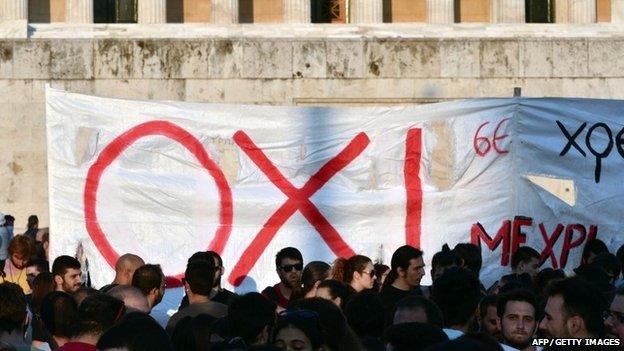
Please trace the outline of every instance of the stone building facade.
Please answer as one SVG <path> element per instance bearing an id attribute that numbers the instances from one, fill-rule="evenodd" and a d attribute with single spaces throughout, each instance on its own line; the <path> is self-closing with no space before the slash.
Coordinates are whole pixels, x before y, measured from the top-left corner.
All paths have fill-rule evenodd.
<path id="1" fill-rule="evenodd" d="M 241 24 L 243 0 L 183 0 L 183 22 L 213 22 L 209 23 L 170 23 L 171 0 L 138 0 L 137 24 L 94 24 L 93 0 L 2 0 L 1 14 L 6 20 L 0 23 L 0 162 L 0 211 L 13 214 L 18 219 L 17 228 L 24 227 L 28 214 L 38 214 L 44 227 L 48 221 L 45 113 L 45 84 L 76 92 L 131 99 L 158 99 L 251 104 L 354 106 L 428 103 L 462 98 L 511 96 L 515 87 L 521 87 L 523 95 L 610 98 L 624 98 L 624 37 L 624 25 L 620 24 L 617 14 L 624 0 L 567 0 L 567 21 L 580 24 L 529 24 L 488 22 L 522 22 L 524 1 L 502 0 L 486 4 L 490 12 L 481 23 L 434 24 L 467 17 L 449 4 L 463 6 L 471 1 L 426 0 L 421 3 L 417 23 L 384 23 L 388 1 L 366 0 L 350 1 L 349 24 L 311 24 L 310 0 L 264 1 L 281 5 L 270 10 L 276 23 Z M 583 23 L 598 21 L 605 2 L 609 10 L 609 23 Z M 33 16 L 54 17 L 45 23 L 30 20 Z M 260 9 L 254 7 L 253 19 L 265 18 Z M 407 6 L 405 2 L 391 0 L 394 9 Z M 32 4 L 48 3 L 38 14 Z M 409 11 L 400 11 L 405 21 L 412 22 Z"/>

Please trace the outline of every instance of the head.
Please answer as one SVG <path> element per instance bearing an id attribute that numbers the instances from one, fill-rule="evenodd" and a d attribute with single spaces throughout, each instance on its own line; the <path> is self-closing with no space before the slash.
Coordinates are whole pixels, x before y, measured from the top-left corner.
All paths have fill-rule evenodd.
<path id="1" fill-rule="evenodd" d="M 511 266 L 513 273 L 519 274 L 528 273 L 533 279 L 539 271 L 540 261 L 539 263 L 540 254 L 536 250 L 532 248 L 527 246 L 523 246 L 518 248 L 512 255 Z"/>
<path id="2" fill-rule="evenodd" d="M 300 251 L 293 247 L 287 247 L 282 249 L 277 253 L 275 261 L 276 266 L 276 270 L 282 284 L 288 288 L 293 289 L 299 289 L 301 284 L 301 276 L 303 268 L 303 259 Z"/>
<path id="3" fill-rule="evenodd" d="M 331 270 L 331 266 L 325 262 L 319 261 L 312 261 L 306 265 L 303 271 L 301 280 L 303 285 L 303 295 L 306 297 L 312 297 L 316 296 L 316 291 L 319 284 L 324 280 L 328 279 L 330 275 Z"/>
<path id="4" fill-rule="evenodd" d="M 123 301 L 124 305 L 131 311 L 136 311 L 145 313 L 149 313 L 151 309 L 146 295 L 138 288 L 134 286 L 128 285 L 119 285 L 112 288 L 106 292 L 111 296 L 119 300 Z"/>
<path id="5" fill-rule="evenodd" d="M 444 325 L 442 313 L 436 304 L 425 297 L 419 296 L 409 296 L 400 300 L 395 306 L 393 316 L 393 324 L 412 323 L 410 322 L 426 323 L 439 328 L 443 328 Z"/>
<path id="6" fill-rule="evenodd" d="M 452 251 L 450 249 L 448 245 L 444 244 L 441 251 L 440 251 L 433 255 L 432 261 L 431 276 L 433 280 L 435 280 L 444 273 L 445 270 L 451 267 L 455 267 L 460 266 L 461 262 L 458 256 Z"/>
<path id="7" fill-rule="evenodd" d="M 537 328 L 538 320 L 537 312 L 538 308 L 537 302 L 535 297 L 529 290 L 519 290 L 499 295 L 498 299 L 497 310 L 500 323 L 502 336 L 504 343 L 518 349 L 523 349 L 531 345 L 534 334 Z"/>
<path id="8" fill-rule="evenodd" d="M 576 276 L 583 279 L 588 282 L 593 284 L 601 291 L 606 295 L 612 293 L 615 289 L 611 281 L 609 275 L 602 267 L 597 265 L 594 260 L 594 263 L 588 264 L 584 264 L 574 269 Z"/>
<path id="9" fill-rule="evenodd" d="M 137 269 L 145 264 L 142 258 L 138 256 L 133 254 L 128 253 L 119 257 L 116 263 L 115 268 L 116 275 L 113 283 L 121 285 L 130 285 L 132 282 L 133 274 Z"/>
<path id="10" fill-rule="evenodd" d="M 483 297 L 479 303 L 479 308 L 477 316 L 480 331 L 490 335 L 498 339 L 501 333 L 497 310 L 497 295 L 488 295 Z"/>
<path id="11" fill-rule="evenodd" d="M 68 293 L 72 293 L 78 290 L 82 284 L 82 275 L 80 262 L 74 257 L 64 255 L 56 258 L 53 263 L 52 268 L 52 273 L 57 287 L 57 291 L 63 291 Z"/>
<path id="12" fill-rule="evenodd" d="M 189 297 L 189 303 L 193 303 L 194 297 L 200 297 L 207 298 L 210 294 L 212 290 L 214 280 L 215 270 L 214 262 L 201 260 L 188 264 L 185 273 L 185 279 L 184 283 L 186 292 Z"/>
<path id="13" fill-rule="evenodd" d="M 598 239 L 594 239 L 587 241 L 583 249 L 582 256 L 582 264 L 588 264 L 592 263 L 595 257 L 602 253 L 608 253 L 609 251 L 607 246 L 602 240 Z"/>
<path id="14" fill-rule="evenodd" d="M 380 290 L 383 285 L 385 280 L 389 273 L 390 269 L 390 267 L 384 264 L 380 263 L 375 263 L 374 265 L 374 269 L 376 273 L 377 278 L 376 276 L 375 286 L 376 290 Z"/>
<path id="15" fill-rule="evenodd" d="M 315 312 L 306 310 L 286 310 L 279 315 L 276 324 L 275 330 L 273 334 L 273 344 L 283 350 L 294 351 L 292 350 L 310 351 L 323 350 L 325 343 L 318 316 Z"/>
<path id="16" fill-rule="evenodd" d="M 88 297 L 93 295 L 99 293 L 99 291 L 93 288 L 89 287 L 85 287 L 83 286 L 73 293 L 71 294 L 76 302 L 76 304 L 80 307 L 81 303 Z"/>
<path id="17" fill-rule="evenodd" d="M 27 279 L 29 286 L 33 288 L 32 284 L 36 276 L 43 272 L 50 272 L 49 265 L 48 261 L 42 259 L 36 258 L 38 259 L 32 259 L 27 262 L 25 266 Z"/>
<path id="18" fill-rule="evenodd" d="M 28 217 L 27 228 L 30 229 L 37 229 L 39 224 L 39 221 L 37 216 L 35 215 L 31 215 Z"/>
<path id="19" fill-rule="evenodd" d="M 352 287 L 357 292 L 373 288 L 376 276 L 372 260 L 366 256 L 360 255 L 355 255 L 344 262 L 344 282 Z"/>
<path id="20" fill-rule="evenodd" d="M 453 252 L 459 257 L 460 261 L 460 267 L 466 268 L 470 270 L 478 277 L 482 266 L 482 256 L 480 248 L 477 245 L 469 243 L 459 243 L 453 248 Z"/>
<path id="21" fill-rule="evenodd" d="M 271 330 L 274 325 L 276 316 L 275 314 L 276 304 L 266 298 L 260 294 L 255 292 L 251 292 L 236 298 L 229 307 L 228 312 L 228 320 L 230 333 L 232 337 L 239 337 L 243 339 L 247 345 L 254 345 L 268 343 Z"/>
<path id="22" fill-rule="evenodd" d="M 33 281 L 31 286 L 32 290 L 31 299 L 31 306 L 34 313 L 39 313 L 41 305 L 43 299 L 47 294 L 56 290 L 56 284 L 53 277 L 51 273 L 47 272 L 43 272 L 36 276 Z"/>
<path id="23" fill-rule="evenodd" d="M 534 290 L 536 294 L 539 301 L 546 301 L 546 292 L 547 288 L 551 282 L 564 279 L 566 277 L 564 271 L 560 269 L 544 268 L 537 275 L 533 282 Z"/>
<path id="24" fill-rule="evenodd" d="M 72 328 L 73 324 L 78 318 L 78 307 L 73 297 L 65 292 L 58 291 L 54 291 L 45 296 L 42 302 L 40 314 L 43 322 L 48 331 L 55 337 L 61 337 L 69 339 L 72 335 Z"/>
<path id="25" fill-rule="evenodd" d="M 387 346 L 385 350 L 398 351 L 416 351 L 423 350 L 428 347 L 448 340 L 448 337 L 440 327 L 431 325 L 426 323 L 412 322 L 407 323 L 395 324 L 384 331 L 384 340 Z"/>
<path id="26" fill-rule="evenodd" d="M 216 322 L 216 318 L 206 314 L 201 314 L 193 318 L 189 316 L 180 320 L 176 325 L 171 335 L 171 340 L 175 350 L 210 350 L 210 338 L 214 331 L 212 326 Z"/>
<path id="27" fill-rule="evenodd" d="M 621 269 L 621 265 L 619 260 L 616 255 L 609 253 L 601 253 L 596 256 L 593 261 L 592 264 L 596 265 L 600 267 L 607 273 L 609 278 L 609 282 L 612 284 L 620 277 Z"/>
<path id="28" fill-rule="evenodd" d="M 471 271 L 464 268 L 456 267 L 452 267 L 444 272 L 437 280 L 433 282 L 431 297 L 441 310 L 444 318 L 445 326 L 465 331 L 473 319 L 481 297 L 479 280 Z"/>
<path id="29" fill-rule="evenodd" d="M 27 310 L 27 305 L 26 298 L 21 288 L 17 285 L 12 283 L 5 282 L 0 284 L 0 306 L 3 306 L 0 309 L 0 334 L 18 332 L 22 332 L 22 327 L 26 324 Z"/>
<path id="30" fill-rule="evenodd" d="M 25 235 L 17 235 L 10 240 L 7 250 L 9 258 L 11 262 L 16 268 L 21 269 L 25 268 L 27 263 L 34 254 L 35 252 L 35 248 L 33 240 L 29 237 Z"/>
<path id="31" fill-rule="evenodd" d="M 151 317 L 142 313 L 129 313 L 117 324 L 104 333 L 96 345 L 98 350 L 103 351 L 173 351 L 168 335 L 162 327 Z"/>
<path id="32" fill-rule="evenodd" d="M 342 308 L 344 303 L 347 299 L 349 292 L 347 285 L 346 285 L 340 281 L 332 279 L 321 281 L 317 288 L 316 293 L 316 297 L 317 297 L 329 300 L 334 303 L 337 307 Z"/>
<path id="33" fill-rule="evenodd" d="M 621 288 L 616 291 L 615 296 L 609 307 L 609 311 L 605 314 L 604 323 L 608 333 L 612 336 L 619 338 L 624 343 L 624 288 Z"/>
<path id="34" fill-rule="evenodd" d="M 330 301 L 320 298 L 308 298 L 298 300 L 289 305 L 289 309 L 298 310 L 308 310 L 317 313 L 323 334 L 324 339 L 330 350 L 340 350 L 341 342 L 345 337 L 347 332 L 347 324 L 346 319 L 339 307 L 338 307 Z"/>
<path id="35" fill-rule="evenodd" d="M 548 291 L 548 298 L 545 309 L 545 316 L 542 320 L 539 326 L 549 337 L 556 338 L 577 338 L 600 337 L 604 334 L 603 313 L 607 308 L 607 303 L 598 288 L 578 277 L 573 277 L 562 280 L 553 282 Z"/>
<path id="36" fill-rule="evenodd" d="M 423 251 L 408 245 L 405 245 L 398 248 L 393 254 L 391 260 L 391 269 L 387 278 L 386 279 L 385 284 L 395 284 L 407 287 L 410 289 L 419 286 L 422 278 L 425 274 L 423 256 Z"/>
<path id="37" fill-rule="evenodd" d="M 348 323 L 358 336 L 363 337 L 370 337 L 377 338 L 381 336 L 385 322 L 385 317 L 384 308 L 380 299 L 374 291 L 363 291 L 356 294 L 350 299 L 345 308 L 344 312 L 347 319 Z"/>
<path id="38" fill-rule="evenodd" d="M 221 278 L 224 273 L 224 267 L 222 258 L 217 252 L 213 251 L 207 251 L 207 254 L 211 256 L 214 260 L 215 270 L 214 287 L 220 288 L 221 286 Z"/>
<path id="39" fill-rule="evenodd" d="M 83 300 L 78 309 L 78 322 L 73 329 L 73 337 L 78 337 L 86 335 L 90 335 L 98 338 L 106 331 L 116 324 L 124 316 L 126 309 L 123 302 L 113 297 L 101 292 L 96 292 Z"/>
<path id="40" fill-rule="evenodd" d="M 146 264 L 136 269 L 131 280 L 133 286 L 140 290 L 147 299 L 148 303 L 150 309 L 157 305 L 163 298 L 165 290 L 165 278 L 160 265 Z"/>

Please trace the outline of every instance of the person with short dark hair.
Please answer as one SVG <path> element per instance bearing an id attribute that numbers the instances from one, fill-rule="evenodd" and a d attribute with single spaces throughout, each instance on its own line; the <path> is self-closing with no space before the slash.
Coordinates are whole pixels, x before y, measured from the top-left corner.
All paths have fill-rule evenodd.
<path id="1" fill-rule="evenodd" d="M 25 268 L 26 272 L 27 281 L 32 290 L 32 284 L 35 278 L 41 273 L 46 272 L 50 272 L 49 263 L 48 261 L 42 259 L 36 258 L 37 259 L 32 259 L 27 262 Z"/>
<path id="2" fill-rule="evenodd" d="M 412 322 L 427 323 L 436 327 L 440 328 L 444 327 L 443 315 L 438 306 L 430 300 L 421 296 L 408 296 L 397 303 L 394 310 L 392 324 L 410 323 Z"/>
<path id="3" fill-rule="evenodd" d="M 512 255 L 511 262 L 512 273 L 519 274 L 528 273 L 533 280 L 539 271 L 540 261 L 539 262 L 540 254 L 536 250 L 528 246 L 522 246 L 517 249 Z"/>
<path id="4" fill-rule="evenodd" d="M 275 261 L 277 273 L 280 279 L 280 283 L 267 287 L 262 291 L 262 295 L 268 299 L 276 303 L 279 309 L 285 309 L 288 305 L 293 291 L 301 290 L 301 276 L 303 268 L 303 258 L 300 251 L 293 247 L 287 247 L 282 249 L 277 253 Z"/>
<path id="5" fill-rule="evenodd" d="M 326 344 L 332 350 L 341 350 L 341 343 L 345 341 L 348 327 L 346 319 L 340 308 L 330 301 L 326 299 L 315 297 L 295 301 L 289 306 L 289 310 L 308 310 L 317 313 Z"/>
<path id="6" fill-rule="evenodd" d="M 532 346 L 533 336 L 537 328 L 539 319 L 537 302 L 534 294 L 527 290 L 517 290 L 504 294 L 498 295 L 497 311 L 500 322 L 502 339 L 503 343 L 522 351 L 536 351 L 535 346 Z"/>
<path id="7" fill-rule="evenodd" d="M 385 320 L 390 321 L 392 313 L 397 302 L 406 297 L 412 295 L 422 295 L 420 288 L 420 283 L 422 278 L 425 274 L 423 256 L 423 251 L 409 245 L 405 245 L 398 248 L 393 254 L 391 260 L 391 267 L 388 275 L 379 295 L 384 307 Z"/>
<path id="8" fill-rule="evenodd" d="M 186 317 L 179 321 L 174 330 L 171 337 L 172 347 L 177 351 L 192 351 L 209 350 L 211 345 L 210 340 L 212 332 L 212 327 L 216 320 L 214 317 L 202 314 L 195 317 Z"/>
<path id="9" fill-rule="evenodd" d="M 345 308 L 344 312 L 348 322 L 353 330 L 361 339 L 363 344 L 368 344 L 378 342 L 382 334 L 386 322 L 382 303 L 378 296 L 372 291 L 367 290 L 357 293 L 350 299 Z"/>
<path id="10" fill-rule="evenodd" d="M 533 290 L 535 293 L 537 298 L 541 306 L 547 299 L 547 288 L 552 281 L 560 280 L 565 279 L 566 276 L 563 270 L 559 269 L 548 268 L 544 268 L 539 272 L 534 280 L 533 285 Z"/>
<path id="11" fill-rule="evenodd" d="M 170 340 L 166 333 L 154 319 L 144 313 L 134 312 L 126 315 L 121 322 L 115 325 L 102 335 L 97 344 L 97 350 L 102 351 L 117 351 L 121 350 L 128 351 L 173 351 Z"/>
<path id="12" fill-rule="evenodd" d="M 26 295 L 30 294 L 31 292 L 27 279 L 25 267 L 27 262 L 34 253 L 34 242 L 29 237 L 22 235 L 17 235 L 11 239 L 8 245 L 8 258 L 5 262 L 4 270 L 4 274 L 0 274 L 0 282 L 9 282 L 17 284 L 21 287 Z"/>
<path id="13" fill-rule="evenodd" d="M 108 290 L 107 294 L 111 296 L 124 302 L 128 312 L 137 312 L 150 313 L 151 310 L 147 298 L 142 291 L 135 287 L 131 285 L 118 285 Z"/>
<path id="14" fill-rule="evenodd" d="M 96 345 L 99 339 L 104 333 L 118 322 L 125 315 L 125 307 L 122 301 L 110 296 L 96 290 L 93 294 L 85 298 L 80 305 L 78 311 L 78 320 L 72 327 L 72 331 L 71 340 L 56 350 L 61 351 L 96 351 Z"/>
<path id="15" fill-rule="evenodd" d="M 273 344 L 283 350 L 292 350 L 296 349 L 314 351 L 319 351 L 324 350 L 325 342 L 318 317 L 315 312 L 304 310 L 296 310 L 294 311 L 286 310 L 278 316 L 273 336 Z"/>
<path id="16" fill-rule="evenodd" d="M 82 285 L 82 277 L 81 264 L 76 258 L 65 255 L 57 257 L 54 261 L 52 267 L 52 273 L 57 287 L 57 291 L 62 291 L 70 294 L 78 290 Z"/>
<path id="17" fill-rule="evenodd" d="M 391 325 L 384 333 L 384 340 L 389 346 L 386 350 L 399 351 L 416 351 L 423 350 L 428 347 L 443 342 L 448 341 L 448 337 L 440 327 L 425 323 L 413 322 Z"/>
<path id="18" fill-rule="evenodd" d="M 218 318 L 226 316 L 228 308 L 227 305 L 212 301 L 209 298 L 214 282 L 215 269 L 214 262 L 210 260 L 201 260 L 189 263 L 185 271 L 184 286 L 189 302 L 189 306 L 177 312 L 170 318 L 166 328 L 167 332 L 171 334 L 177 322 L 187 316 L 195 317 L 200 314 L 206 314 Z"/>
<path id="19" fill-rule="evenodd" d="M 350 294 L 349 289 L 346 284 L 345 284 L 340 281 L 332 279 L 328 279 L 323 281 L 318 285 L 316 293 L 316 297 L 318 297 L 332 301 L 335 305 L 342 309 L 347 301 Z"/>
<path id="20" fill-rule="evenodd" d="M 144 264 L 135 270 L 132 277 L 131 285 L 139 289 L 146 297 L 148 301 L 148 306 L 151 311 L 157 304 L 161 302 L 165 292 L 165 276 L 159 264 Z"/>
<path id="21" fill-rule="evenodd" d="M 453 252 L 460 258 L 460 267 L 466 268 L 470 270 L 478 277 L 482 266 L 482 258 L 481 249 L 477 245 L 470 243 L 459 243 L 453 248 Z"/>
<path id="22" fill-rule="evenodd" d="M 545 331 L 550 338 L 595 338 L 604 336 L 603 314 L 607 309 L 607 303 L 598 288 L 578 277 L 574 277 L 554 282 L 549 288 L 547 303 L 545 309 L 545 316 L 538 327 Z"/>
<path id="23" fill-rule="evenodd" d="M 115 264 L 115 277 L 113 282 L 102 287 L 100 290 L 105 293 L 112 288 L 119 285 L 131 285 L 132 283 L 134 272 L 140 267 L 144 266 L 145 264 L 144 260 L 136 254 L 126 253 L 118 258 Z"/>
<path id="24" fill-rule="evenodd" d="M 50 333 L 51 337 L 44 341 L 48 342 L 50 347 L 54 350 L 68 342 L 72 334 L 72 327 L 74 323 L 78 318 L 78 308 L 76 303 L 72 296 L 62 291 L 54 291 L 45 296 L 42 302 L 40 314 L 46 330 Z"/>
<path id="25" fill-rule="evenodd" d="M 76 302 L 76 303 L 79 307 L 83 301 L 88 297 L 94 295 L 99 292 L 98 290 L 90 287 L 85 287 L 83 286 L 73 293 L 72 294 L 73 297 Z"/>
<path id="26" fill-rule="evenodd" d="M 233 292 L 223 287 L 221 280 L 224 274 L 225 270 L 222 257 L 218 253 L 214 251 L 207 251 L 207 254 L 213 258 L 215 266 L 215 275 L 213 287 L 213 291 L 210 296 L 211 300 L 217 302 L 228 305 L 235 299 L 237 295 Z"/>
<path id="27" fill-rule="evenodd" d="M 610 284 L 614 284 L 620 277 L 621 271 L 621 267 L 619 259 L 614 254 L 608 253 L 601 253 L 595 257 L 592 263 L 593 264 L 602 268 L 608 275 Z"/>
<path id="28" fill-rule="evenodd" d="M 471 271 L 464 268 L 457 267 L 453 267 L 443 272 L 445 273 L 433 282 L 431 299 L 435 302 L 442 312 L 444 318 L 445 330 L 450 339 L 456 338 L 468 331 L 468 329 L 473 320 L 481 297 L 479 280 Z"/>
<path id="29" fill-rule="evenodd" d="M 246 346 L 259 345 L 265 344 L 269 341 L 276 316 L 276 303 L 267 299 L 260 294 L 255 292 L 251 292 L 236 298 L 229 306 L 228 315 L 229 335 L 231 339 L 240 338 Z"/>
<path id="30" fill-rule="evenodd" d="M 624 345 L 624 288 L 620 288 L 615 292 L 615 296 L 611 303 L 609 308 L 605 315 L 604 323 L 608 333 L 613 336 L 618 337 L 620 340 L 621 345 Z"/>
<path id="31" fill-rule="evenodd" d="M 16 284 L 8 282 L 0 283 L 0 342 L 13 347 L 21 349 L 25 349 L 29 346 L 24 339 L 24 332 L 23 328 L 26 324 L 27 320 L 27 307 L 26 298 L 21 288 Z"/>
<path id="32" fill-rule="evenodd" d="M 445 270 L 451 267 L 458 267 L 461 263 L 460 258 L 449 248 L 448 244 L 444 244 L 441 251 L 435 253 L 432 259 L 431 264 L 431 276 L 433 281 L 443 274 Z"/>
<path id="33" fill-rule="evenodd" d="M 602 240 L 595 238 L 591 240 L 588 240 L 583 248 L 582 255 L 581 264 L 591 264 L 596 256 L 602 253 L 608 253 L 609 251 L 607 246 Z"/>
<path id="34" fill-rule="evenodd" d="M 498 321 L 497 304 L 497 295 L 486 295 L 480 300 L 478 309 L 477 318 L 477 322 L 479 326 L 479 331 L 487 334 L 492 336 L 498 340 L 501 336 L 500 325 Z"/>

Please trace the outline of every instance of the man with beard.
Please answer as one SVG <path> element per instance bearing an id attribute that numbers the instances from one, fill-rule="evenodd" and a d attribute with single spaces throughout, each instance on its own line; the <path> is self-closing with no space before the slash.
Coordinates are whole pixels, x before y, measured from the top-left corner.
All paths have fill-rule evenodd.
<path id="1" fill-rule="evenodd" d="M 619 338 L 621 345 L 624 345 L 624 288 L 619 288 L 616 292 L 613 300 L 611 304 L 609 309 L 605 315 L 606 318 L 604 322 L 608 332 L 610 336 Z"/>
<path id="2" fill-rule="evenodd" d="M 146 297 L 148 301 L 149 310 L 152 310 L 157 304 L 161 302 L 165 291 L 165 277 L 160 265 L 146 264 L 135 270 L 131 281 L 132 285 L 140 290 Z"/>
<path id="3" fill-rule="evenodd" d="M 81 264 L 76 258 L 66 255 L 62 255 L 55 259 L 52 266 L 52 273 L 56 286 L 56 290 L 71 294 L 79 289 L 82 285 L 82 277 Z"/>
<path id="4" fill-rule="evenodd" d="M 425 274 L 423 256 L 423 251 L 408 245 L 405 245 L 398 248 L 393 254 L 391 260 L 391 270 L 386 279 L 379 295 L 383 305 L 386 321 L 390 324 L 392 317 L 392 313 L 397 302 L 408 296 L 415 295 L 423 295 L 419 288 L 421 280 Z"/>
<path id="5" fill-rule="evenodd" d="M 523 351 L 535 351 L 537 347 L 531 346 L 534 334 L 538 325 L 536 316 L 537 308 L 537 304 L 535 296 L 531 292 L 524 290 L 518 290 L 499 295 L 497 305 L 497 311 L 500 322 L 500 326 L 503 342 L 505 344 Z"/>
<path id="6" fill-rule="evenodd" d="M 277 304 L 278 310 L 287 308 L 293 291 L 301 289 L 301 276 L 303 268 L 303 259 L 299 250 L 292 247 L 287 247 L 279 251 L 276 256 L 276 270 L 280 279 L 280 283 L 266 288 L 261 292 L 263 296 Z"/>
<path id="7" fill-rule="evenodd" d="M 548 337 L 553 338 L 598 338 L 604 336 L 603 314 L 607 309 L 606 300 L 598 288 L 578 277 L 573 277 L 552 283 L 548 292 L 548 298 L 545 310 L 545 316 L 538 327 L 545 331 Z"/>
<path id="8" fill-rule="evenodd" d="M 6 260 L 3 274 L 0 274 L 0 283 L 4 282 L 8 282 L 16 284 L 20 286 L 26 295 L 30 294 L 31 290 L 27 280 L 26 263 L 34 253 L 34 242 L 28 236 L 19 235 L 10 240 L 8 247 L 8 260 Z"/>
<path id="9" fill-rule="evenodd" d="M 213 301 L 225 304 L 229 306 L 233 300 L 237 295 L 221 286 L 221 278 L 224 273 L 223 261 L 219 254 L 213 251 L 209 251 L 206 253 L 213 258 L 215 266 L 215 275 L 213 289 L 210 298 Z"/>

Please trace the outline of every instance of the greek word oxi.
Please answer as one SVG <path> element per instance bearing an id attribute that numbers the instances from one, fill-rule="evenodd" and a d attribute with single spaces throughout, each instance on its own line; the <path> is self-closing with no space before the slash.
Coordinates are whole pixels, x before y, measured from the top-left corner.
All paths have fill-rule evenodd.
<path id="1" fill-rule="evenodd" d="M 588 130 L 585 137 L 585 144 L 590 153 L 596 158 L 595 173 L 594 175 L 596 184 L 600 182 L 601 173 L 602 159 L 608 157 L 612 151 L 614 145 L 622 158 L 624 158 L 624 127 L 613 137 L 613 132 L 607 124 L 600 122 L 592 125 Z M 578 151 L 583 157 L 587 156 L 585 150 L 578 144 L 576 140 L 588 124 L 586 122 L 581 124 L 572 135 L 560 121 L 556 121 L 557 124 L 567 141 L 560 153 L 560 156 L 564 156 L 570 151 L 572 147 Z M 604 132 L 597 131 L 599 128 Z M 593 138 L 594 134 L 598 134 Z"/>
<path id="2" fill-rule="evenodd" d="M 540 256 L 540 265 L 550 258 L 553 268 L 564 268 L 567 264 L 570 251 L 575 248 L 582 246 L 585 242 L 596 238 L 597 234 L 597 225 L 590 225 L 588 230 L 583 224 L 558 224 L 549 235 L 544 223 L 539 223 L 538 226 L 541 236 L 545 244 Z M 472 225 L 471 232 L 471 243 L 480 246 L 483 241 L 490 251 L 495 251 L 502 243 L 501 266 L 508 266 L 511 257 L 520 246 L 522 244 L 526 243 L 526 234 L 521 231 L 523 227 L 533 227 L 533 219 L 529 217 L 518 216 L 511 220 L 504 220 L 493 239 L 479 222 Z M 564 234 L 563 244 L 558 262 L 553 251 L 554 247 L 561 235 Z M 577 233 L 578 237 L 574 238 Z"/>

